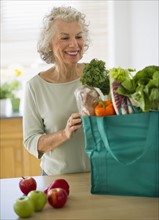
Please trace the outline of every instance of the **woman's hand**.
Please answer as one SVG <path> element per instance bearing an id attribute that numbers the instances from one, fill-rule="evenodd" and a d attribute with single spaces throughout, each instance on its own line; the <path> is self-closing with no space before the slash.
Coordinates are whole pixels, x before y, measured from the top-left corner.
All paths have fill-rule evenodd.
<path id="1" fill-rule="evenodd" d="M 78 129 L 82 127 L 82 123 L 81 116 L 79 113 L 73 113 L 69 118 L 66 125 L 65 129 L 57 131 L 57 132 L 49 134 L 43 135 L 39 138 L 38 147 L 39 154 L 39 158 L 44 153 L 50 151 L 59 146 L 69 139 L 70 139 L 74 132 L 78 130 Z"/>
<path id="2" fill-rule="evenodd" d="M 67 122 L 66 126 L 64 130 L 66 135 L 68 139 L 70 139 L 74 132 L 78 130 L 78 129 L 82 127 L 82 123 L 81 116 L 79 113 L 73 113 L 69 118 Z"/>

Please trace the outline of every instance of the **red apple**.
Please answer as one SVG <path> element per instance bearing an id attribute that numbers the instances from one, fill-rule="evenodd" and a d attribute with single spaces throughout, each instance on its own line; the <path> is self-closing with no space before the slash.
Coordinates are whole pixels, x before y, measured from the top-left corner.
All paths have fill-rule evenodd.
<path id="1" fill-rule="evenodd" d="M 69 194 L 69 187 L 70 189 L 68 182 L 64 179 L 57 179 L 44 190 L 44 191 L 46 195 L 50 189 L 57 188 L 61 188 L 65 190 L 68 196 Z"/>
<path id="2" fill-rule="evenodd" d="M 22 192 L 26 195 L 31 191 L 34 190 L 36 190 L 37 186 L 36 180 L 32 177 L 22 177 L 22 178 L 19 183 L 19 187 Z"/>
<path id="3" fill-rule="evenodd" d="M 47 195 L 48 197 L 48 202 L 52 207 L 56 208 L 60 208 L 64 206 L 67 201 L 68 196 L 67 195 L 66 191 L 64 189 L 60 188 L 54 188 L 49 190 Z"/>

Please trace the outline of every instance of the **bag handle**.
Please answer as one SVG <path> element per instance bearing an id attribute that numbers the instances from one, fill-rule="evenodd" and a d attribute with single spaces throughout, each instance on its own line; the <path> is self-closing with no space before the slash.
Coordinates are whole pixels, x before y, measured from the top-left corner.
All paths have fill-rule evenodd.
<path id="1" fill-rule="evenodd" d="M 90 116 L 84 116 L 80 117 L 82 118 L 82 123 L 84 131 L 85 143 L 86 152 L 87 152 L 90 157 L 91 152 L 94 150 L 94 149 L 96 145 L 96 141 L 94 136 L 93 127 L 92 120 L 91 122 Z"/>
<path id="2" fill-rule="evenodd" d="M 107 134 L 106 136 L 104 132 L 102 132 L 107 125 L 106 124 L 105 122 L 104 124 L 104 117 L 99 117 L 97 121 L 98 129 L 98 130 L 100 134 L 102 139 L 105 146 L 108 151 L 116 161 L 122 164 L 126 165 L 130 165 L 134 163 L 142 157 L 145 153 L 149 147 L 151 143 L 152 137 L 150 137 L 151 133 L 150 130 L 151 132 L 151 130 L 154 126 L 158 120 L 157 117 L 156 118 L 154 115 L 156 114 L 150 114 L 149 121 L 149 128 L 147 132 L 147 137 L 144 149 L 142 153 L 133 160 L 128 162 L 123 161 L 118 158 L 113 152 L 110 147 L 109 142 L 107 138 Z M 154 117 L 152 117 L 153 115 Z M 156 115 L 157 116 L 157 113 Z"/>

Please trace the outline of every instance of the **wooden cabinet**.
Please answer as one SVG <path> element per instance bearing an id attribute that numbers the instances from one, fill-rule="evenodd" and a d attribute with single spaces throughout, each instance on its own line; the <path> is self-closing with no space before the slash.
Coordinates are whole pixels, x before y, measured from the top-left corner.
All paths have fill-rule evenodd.
<path id="1" fill-rule="evenodd" d="M 29 153 L 26 150 L 23 145 L 22 121 L 22 120 L 21 116 L 18 118 L 8 118 L 0 119 L 0 178 L 8 178 L 24 176 L 33 176 L 40 175 L 40 160 L 37 159 Z"/>

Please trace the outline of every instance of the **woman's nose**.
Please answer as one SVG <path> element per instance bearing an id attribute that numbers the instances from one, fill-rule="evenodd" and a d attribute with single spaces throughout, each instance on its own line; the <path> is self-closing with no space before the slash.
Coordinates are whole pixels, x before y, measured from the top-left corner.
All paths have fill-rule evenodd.
<path id="1" fill-rule="evenodd" d="M 73 39 L 70 39 L 69 46 L 71 47 L 75 47 L 79 44 L 77 44 L 77 40 L 75 38 L 71 38 Z"/>

